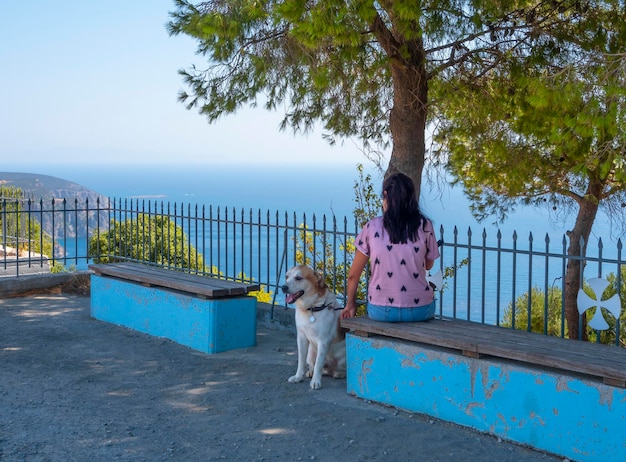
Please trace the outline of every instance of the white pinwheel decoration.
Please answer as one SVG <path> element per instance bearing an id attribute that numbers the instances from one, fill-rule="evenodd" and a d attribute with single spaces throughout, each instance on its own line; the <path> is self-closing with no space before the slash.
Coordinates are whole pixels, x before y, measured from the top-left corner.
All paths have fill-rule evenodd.
<path id="1" fill-rule="evenodd" d="M 609 326 L 604 318 L 601 308 L 608 310 L 615 318 L 619 318 L 621 311 L 620 297 L 616 294 L 606 300 L 601 299 L 604 290 L 608 287 L 609 283 L 605 280 L 601 278 L 593 278 L 586 281 L 593 291 L 596 298 L 591 298 L 580 288 L 577 298 L 577 306 L 580 315 L 593 307 L 597 307 L 594 315 L 588 325 L 597 330 L 607 330 Z"/>

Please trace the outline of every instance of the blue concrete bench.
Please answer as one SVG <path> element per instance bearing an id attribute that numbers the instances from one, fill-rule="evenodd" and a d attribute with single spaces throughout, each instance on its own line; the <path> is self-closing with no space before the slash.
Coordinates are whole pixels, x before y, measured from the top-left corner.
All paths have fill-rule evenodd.
<path id="1" fill-rule="evenodd" d="M 347 334 L 347 385 L 349 393 L 359 397 L 452 422 L 519 443 L 576 460 L 597 461 L 626 460 L 626 349 L 617 347 L 558 338 L 464 321 L 435 319 L 427 322 L 394 324 L 373 321 L 366 317 L 341 320 L 341 326 L 351 331 Z"/>
<path id="2" fill-rule="evenodd" d="M 247 284 L 221 279 L 206 277 L 158 267 L 135 263 L 89 264 L 91 272 L 91 316 L 96 319 L 124 326 L 147 334 L 167 338 L 194 349 L 208 353 L 216 353 L 239 348 L 256 346 L 256 298 L 246 294 L 259 288 L 259 284 Z"/>

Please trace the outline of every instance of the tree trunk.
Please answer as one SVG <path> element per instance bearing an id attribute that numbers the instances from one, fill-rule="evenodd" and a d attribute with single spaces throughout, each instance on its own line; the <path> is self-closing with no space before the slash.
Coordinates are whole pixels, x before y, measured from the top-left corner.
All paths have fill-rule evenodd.
<path id="1" fill-rule="evenodd" d="M 587 193 L 579 203 L 579 210 L 572 230 L 568 231 L 569 243 L 567 253 L 569 257 L 565 277 L 564 311 L 568 329 L 568 338 L 577 340 L 581 331 L 583 340 L 587 340 L 586 325 L 586 317 L 582 317 L 582 326 L 579 322 L 579 315 L 577 307 L 577 298 L 578 292 L 581 287 L 581 265 L 585 262 L 580 260 L 581 255 L 585 257 L 592 226 L 597 213 L 600 194 L 600 188 L 589 185 Z M 581 248 L 581 238 L 583 244 Z"/>
<path id="2" fill-rule="evenodd" d="M 390 128 L 393 144 L 392 152 L 385 176 L 399 172 L 406 174 L 414 181 L 418 200 L 420 192 L 422 175 L 425 162 L 425 132 L 428 107 L 427 106 L 428 79 L 424 64 L 425 58 L 423 47 L 421 43 L 413 43 L 412 54 L 412 59 L 406 62 L 392 64 L 392 75 L 394 92 L 393 105 L 390 116 Z"/>

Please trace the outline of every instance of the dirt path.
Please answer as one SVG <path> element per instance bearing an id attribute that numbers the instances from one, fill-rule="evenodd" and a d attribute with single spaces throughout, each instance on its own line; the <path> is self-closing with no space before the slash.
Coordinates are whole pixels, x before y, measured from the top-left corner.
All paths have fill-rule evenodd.
<path id="1" fill-rule="evenodd" d="M 88 297 L 62 295 L 0 299 L 0 461 L 199 461 L 222 460 L 255 461 L 509 461 L 513 462 L 561 460 L 469 430 L 360 400 L 346 394 L 344 380 L 324 379 L 322 390 L 310 391 L 307 384 L 290 384 L 286 380 L 295 371 L 295 339 L 291 334 L 259 327 L 257 347 L 208 356 L 163 339 L 152 337 L 90 319 Z"/>

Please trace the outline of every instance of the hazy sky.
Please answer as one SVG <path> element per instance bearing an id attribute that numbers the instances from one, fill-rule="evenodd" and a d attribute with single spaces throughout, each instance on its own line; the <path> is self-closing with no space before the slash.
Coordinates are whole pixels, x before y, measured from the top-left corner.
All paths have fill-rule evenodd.
<path id="1" fill-rule="evenodd" d="M 321 137 L 321 130 L 307 137 L 277 130 L 282 114 L 257 109 L 244 109 L 211 125 L 196 112 L 177 102 L 177 93 L 185 87 L 177 70 L 207 61 L 195 54 L 196 42 L 182 36 L 170 37 L 165 28 L 169 11 L 173 10 L 173 0 L 43 0 L 17 1 L 1 0 L 0 5 L 0 157 L 5 165 L 46 162 L 134 162 L 263 162 L 368 163 L 353 141 L 347 140 L 343 147 L 330 147 Z"/>

